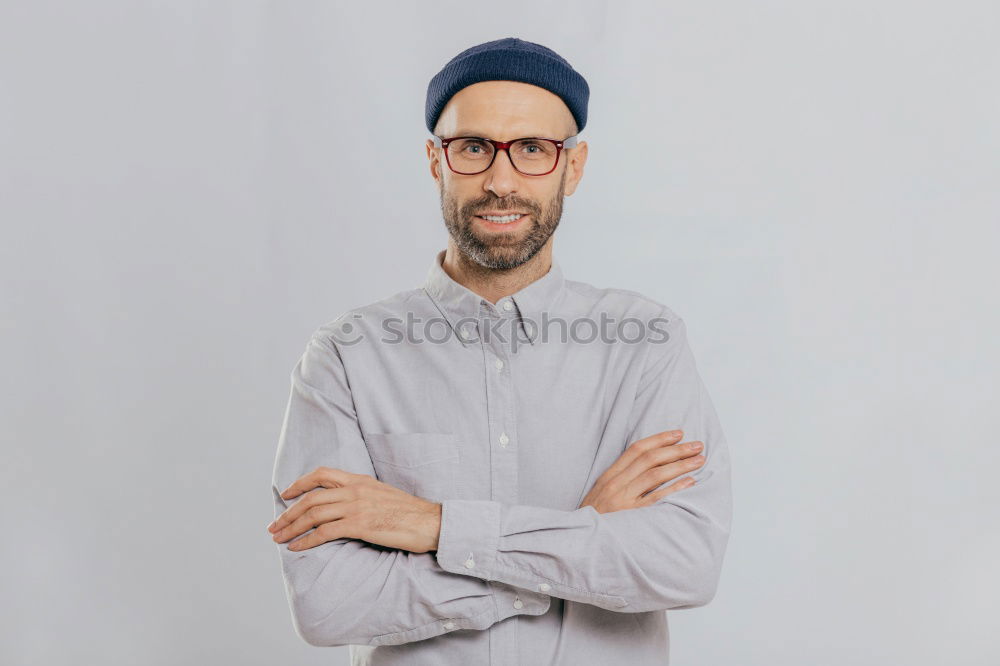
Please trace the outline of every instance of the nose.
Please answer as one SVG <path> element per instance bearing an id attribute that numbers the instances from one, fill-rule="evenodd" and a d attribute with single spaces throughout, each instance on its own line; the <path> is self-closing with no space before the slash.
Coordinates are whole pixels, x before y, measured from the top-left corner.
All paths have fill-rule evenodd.
<path id="1" fill-rule="evenodd" d="M 501 150 L 500 154 L 496 155 L 493 163 L 488 171 L 489 175 L 484 184 L 484 189 L 492 192 L 499 197 L 503 197 L 513 192 L 516 192 L 516 188 L 518 173 L 514 168 L 509 155 L 506 150 Z"/>

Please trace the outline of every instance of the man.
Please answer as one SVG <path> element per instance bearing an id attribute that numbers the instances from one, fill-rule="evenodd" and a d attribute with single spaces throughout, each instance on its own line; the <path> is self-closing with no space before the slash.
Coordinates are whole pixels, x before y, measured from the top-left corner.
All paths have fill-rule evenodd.
<path id="1" fill-rule="evenodd" d="M 666 306 L 633 291 L 600 288 L 565 278 L 551 251 L 564 197 L 573 194 L 583 174 L 588 146 L 575 140 L 585 124 L 589 87 L 568 62 L 544 46 L 508 37 L 460 52 L 429 83 L 426 107 L 430 172 L 438 186 L 450 242 L 435 258 L 423 285 L 342 315 L 314 332 L 291 376 L 292 384 L 273 473 L 275 520 L 269 527 L 279 548 L 295 629 L 312 646 L 351 645 L 352 663 L 489 665 L 542 664 L 668 664 L 667 610 L 703 606 L 715 596 L 731 524 L 730 460 L 724 435 L 688 343 L 684 321 Z"/>

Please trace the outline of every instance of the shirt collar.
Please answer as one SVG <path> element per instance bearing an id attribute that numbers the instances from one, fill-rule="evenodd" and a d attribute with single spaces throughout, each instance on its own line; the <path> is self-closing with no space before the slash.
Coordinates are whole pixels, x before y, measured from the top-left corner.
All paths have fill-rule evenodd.
<path id="1" fill-rule="evenodd" d="M 459 328 L 465 322 L 477 321 L 482 317 L 481 308 L 485 306 L 499 316 L 519 318 L 524 337 L 533 345 L 537 344 L 538 334 L 542 325 L 541 313 L 550 310 L 563 289 L 565 281 L 561 267 L 553 256 L 548 273 L 509 296 L 505 296 L 495 305 L 490 303 L 484 298 L 456 281 L 443 269 L 442 264 L 446 251 L 441 249 L 432 262 L 423 287 L 445 317 L 460 340 L 467 345 L 473 342 L 465 338 Z M 508 311 L 503 306 L 505 301 L 511 301 L 514 307 Z"/>

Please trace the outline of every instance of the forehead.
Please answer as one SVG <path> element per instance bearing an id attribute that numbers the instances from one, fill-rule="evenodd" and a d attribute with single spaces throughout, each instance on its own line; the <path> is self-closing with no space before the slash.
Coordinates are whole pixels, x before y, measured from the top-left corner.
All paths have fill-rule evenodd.
<path id="1" fill-rule="evenodd" d="M 482 136 L 498 140 L 507 140 L 530 136 L 540 136 L 562 139 L 571 126 L 572 114 L 561 98 L 546 89 L 526 83 L 511 81 L 484 81 L 463 88 L 450 99 L 440 115 L 437 130 L 441 136 L 471 135 Z"/>

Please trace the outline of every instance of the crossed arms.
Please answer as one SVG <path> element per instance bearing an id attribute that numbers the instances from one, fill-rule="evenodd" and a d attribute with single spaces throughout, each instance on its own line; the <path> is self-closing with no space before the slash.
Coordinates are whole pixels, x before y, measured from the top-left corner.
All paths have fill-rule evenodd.
<path id="1" fill-rule="evenodd" d="M 689 608 L 707 604 L 715 595 L 730 531 L 732 511 L 729 451 L 716 413 L 697 370 L 682 318 L 671 316 L 669 343 L 651 346 L 629 423 L 629 443 L 673 427 L 704 443 L 705 464 L 690 474 L 697 483 L 638 508 L 601 513 L 588 504 L 571 511 L 482 500 L 445 499 L 441 504 L 439 541 L 435 552 L 413 552 L 341 537 L 298 552 L 278 543 L 286 589 L 296 630 L 305 641 L 316 646 L 401 644 L 442 634 L 454 628 L 483 629 L 514 614 L 544 614 L 552 596 L 622 613 Z M 292 373 L 290 395 L 281 432 L 272 481 L 276 518 L 294 503 L 282 497 L 282 491 L 319 465 L 375 477 L 356 415 L 343 364 L 333 343 L 314 335 Z M 519 608 L 497 601 L 497 595 L 515 593 L 526 602 Z"/>

